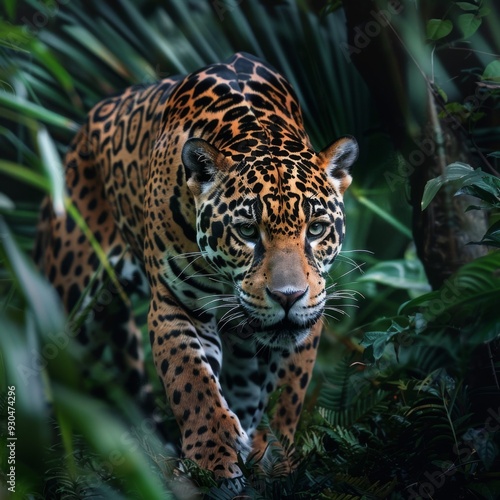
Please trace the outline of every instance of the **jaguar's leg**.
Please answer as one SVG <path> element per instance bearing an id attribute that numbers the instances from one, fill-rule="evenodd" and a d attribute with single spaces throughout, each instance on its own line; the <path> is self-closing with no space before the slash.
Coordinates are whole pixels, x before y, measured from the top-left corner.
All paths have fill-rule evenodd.
<path id="1" fill-rule="evenodd" d="M 259 370 L 259 363 L 256 354 L 256 347 L 251 339 L 244 339 L 228 337 L 224 343 L 224 353 L 223 370 L 220 378 L 223 389 L 230 406 L 240 420 L 242 426 L 250 436 L 260 421 L 264 408 L 265 402 L 261 396 L 262 375 Z"/>
<path id="2" fill-rule="evenodd" d="M 238 418 L 230 409 L 222 393 L 218 377 L 218 371 L 220 364 L 213 352 L 208 354 L 209 347 L 203 337 L 207 337 L 205 333 L 201 336 L 185 309 L 178 304 L 169 291 L 154 278 L 152 282 L 152 289 L 148 325 L 156 369 L 162 381 L 170 404 L 181 431 L 183 455 L 197 462 L 201 467 L 212 470 L 218 478 L 232 478 L 242 475 L 237 464 L 239 454 L 244 460 L 249 452 L 249 439 Z"/>
<path id="3" fill-rule="evenodd" d="M 282 388 L 274 415 L 271 422 L 271 428 L 282 442 L 293 445 L 295 432 L 299 419 L 304 399 L 312 374 L 317 352 L 323 322 L 320 321 L 314 325 L 305 341 L 291 351 L 285 350 L 273 350 L 267 369 L 267 375 L 263 385 L 263 390 L 267 395 L 277 389 Z M 271 445 L 281 448 L 280 443 L 275 440 L 270 444 L 268 431 L 264 429 L 258 429 L 253 436 L 252 454 L 257 459 L 263 456 Z M 291 468 L 290 461 L 287 466 L 288 472 Z M 284 450 L 284 458 L 287 458 L 287 454 Z"/>

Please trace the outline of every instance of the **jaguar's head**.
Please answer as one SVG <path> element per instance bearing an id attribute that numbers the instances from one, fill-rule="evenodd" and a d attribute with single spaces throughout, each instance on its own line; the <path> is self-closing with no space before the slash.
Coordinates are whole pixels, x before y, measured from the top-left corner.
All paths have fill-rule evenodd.
<path id="1" fill-rule="evenodd" d="M 296 148 L 292 153 L 269 147 L 248 153 L 243 157 L 224 153 L 202 139 L 189 139 L 184 145 L 182 159 L 187 172 L 188 184 L 196 203 L 198 245 L 206 260 L 219 272 L 225 281 L 232 283 L 242 309 L 246 315 L 247 331 L 251 330 L 260 343 L 273 347 L 283 347 L 301 343 L 308 331 L 322 316 L 327 296 L 325 277 L 341 247 L 344 236 L 344 217 L 343 194 L 351 182 L 350 169 L 358 154 L 358 145 L 352 137 L 343 137 L 318 153 L 306 147 Z"/>

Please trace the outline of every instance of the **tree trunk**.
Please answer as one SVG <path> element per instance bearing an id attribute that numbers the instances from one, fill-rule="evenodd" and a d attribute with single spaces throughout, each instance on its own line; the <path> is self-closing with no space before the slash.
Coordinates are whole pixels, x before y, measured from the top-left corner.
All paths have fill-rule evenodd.
<path id="1" fill-rule="evenodd" d="M 370 0 L 351 0 L 344 3 L 348 30 L 348 44 L 345 48 L 351 56 L 352 61 L 367 83 L 377 104 L 382 122 L 395 147 L 403 156 L 405 163 L 389 180 L 392 188 L 403 189 L 409 182 L 410 192 L 410 202 L 413 208 L 413 233 L 418 255 L 423 264 L 430 283 L 434 289 L 439 287 L 462 265 L 486 253 L 486 248 L 478 245 L 466 245 L 470 241 L 478 241 L 487 230 L 485 214 L 481 211 L 464 212 L 471 201 L 464 196 L 454 197 L 451 189 L 442 189 L 424 212 L 420 209 L 425 182 L 442 174 L 446 165 L 456 161 L 473 164 L 473 159 L 462 127 L 455 119 L 438 117 L 441 106 L 439 94 L 434 90 L 426 70 L 426 62 L 432 58 L 422 32 L 427 16 L 425 9 L 418 12 L 406 3 L 395 1 L 387 2 L 380 8 Z"/>

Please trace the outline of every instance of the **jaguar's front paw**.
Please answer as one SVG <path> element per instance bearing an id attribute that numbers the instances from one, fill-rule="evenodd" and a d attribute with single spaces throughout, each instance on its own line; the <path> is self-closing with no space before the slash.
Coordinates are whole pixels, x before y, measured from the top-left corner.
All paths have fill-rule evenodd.
<path id="1" fill-rule="evenodd" d="M 237 462 L 246 461 L 251 448 L 250 439 L 239 423 L 238 419 L 233 415 L 229 413 L 218 419 L 211 419 L 198 426 L 183 429 L 183 453 L 185 457 L 194 461 L 201 467 L 213 472 L 217 480 L 226 479 L 242 478 L 242 472 Z"/>

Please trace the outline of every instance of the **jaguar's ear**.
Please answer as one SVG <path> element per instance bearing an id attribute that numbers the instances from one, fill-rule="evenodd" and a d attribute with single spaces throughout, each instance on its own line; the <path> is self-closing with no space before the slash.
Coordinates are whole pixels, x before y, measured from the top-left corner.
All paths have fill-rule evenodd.
<path id="1" fill-rule="evenodd" d="M 337 140 L 319 153 L 320 160 L 328 175 L 342 195 L 352 182 L 352 178 L 350 174 L 351 167 L 357 158 L 359 151 L 357 142 L 352 136 L 346 136 Z"/>
<path id="2" fill-rule="evenodd" d="M 187 183 L 193 194 L 198 195 L 204 192 L 209 188 L 218 172 L 226 170 L 228 166 L 227 160 L 223 153 L 203 139 L 193 138 L 187 140 L 182 149 L 182 161 L 186 169 Z"/>

